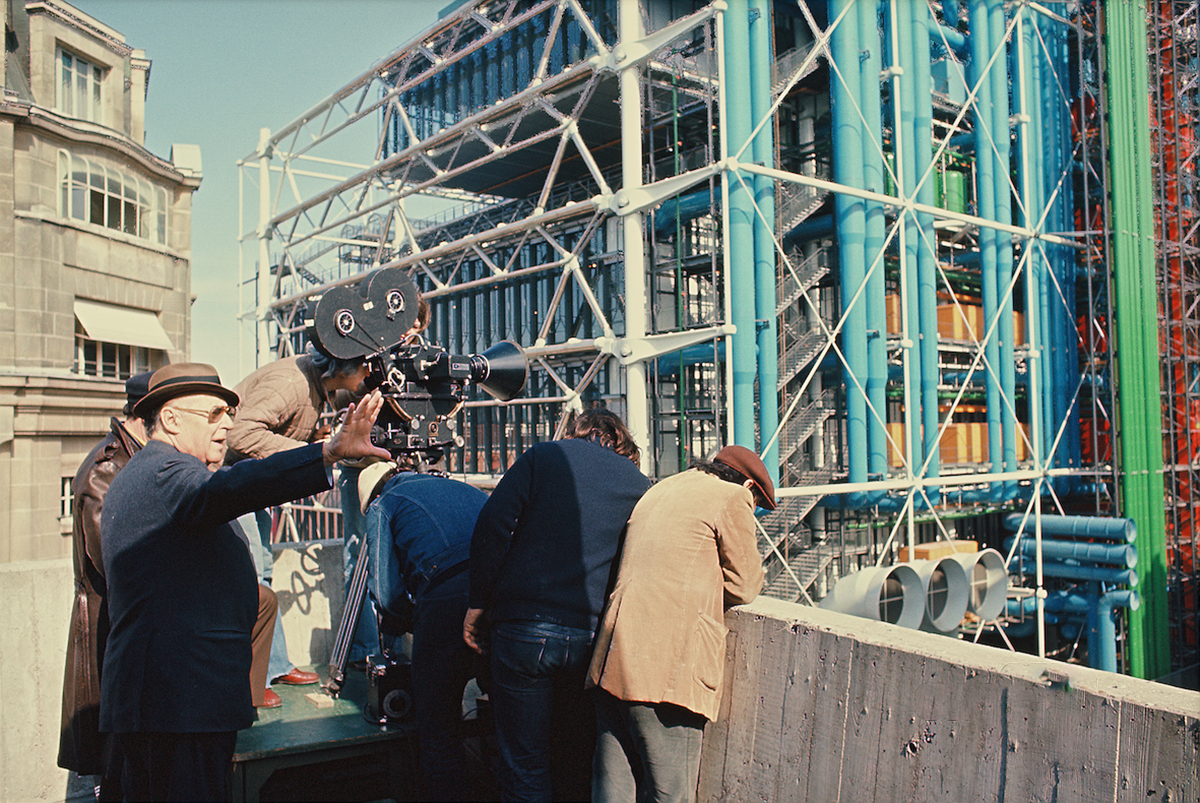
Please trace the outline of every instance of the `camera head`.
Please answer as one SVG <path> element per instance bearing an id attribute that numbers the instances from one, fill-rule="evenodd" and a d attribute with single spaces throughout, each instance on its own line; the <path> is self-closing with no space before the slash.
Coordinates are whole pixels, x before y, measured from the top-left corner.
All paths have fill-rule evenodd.
<path id="1" fill-rule="evenodd" d="M 306 322 L 310 341 L 322 354 L 341 359 L 363 359 L 368 367 L 367 387 L 380 389 L 386 401 L 372 432 L 372 442 L 396 455 L 422 452 L 432 462 L 450 446 L 462 446 L 463 440 L 455 431 L 454 417 L 466 401 L 468 385 L 474 384 L 503 402 L 519 395 L 528 377 L 528 365 L 521 348 L 505 340 L 476 355 L 454 355 L 428 342 L 412 329 L 417 320 L 419 295 L 411 278 L 399 268 L 385 268 L 375 271 L 356 289 L 344 286 L 334 287 L 319 299 L 312 318 Z"/>

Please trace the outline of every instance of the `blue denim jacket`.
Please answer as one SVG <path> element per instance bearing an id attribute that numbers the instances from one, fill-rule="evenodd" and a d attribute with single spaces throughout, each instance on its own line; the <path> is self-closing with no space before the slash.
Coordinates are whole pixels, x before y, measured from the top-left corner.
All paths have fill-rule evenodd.
<path id="1" fill-rule="evenodd" d="M 441 476 L 406 472 L 393 476 L 367 511 L 366 542 L 370 563 L 370 590 L 377 604 L 390 613 L 402 616 L 406 599 L 416 605 L 425 590 L 442 572 L 468 562 L 473 529 L 479 512 L 487 498 L 485 493 L 462 482 Z"/>

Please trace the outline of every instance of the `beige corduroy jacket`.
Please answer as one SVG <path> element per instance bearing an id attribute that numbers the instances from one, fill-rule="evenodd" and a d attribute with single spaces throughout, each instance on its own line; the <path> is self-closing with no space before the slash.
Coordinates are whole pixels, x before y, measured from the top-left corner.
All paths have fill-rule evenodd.
<path id="1" fill-rule="evenodd" d="M 652 703 L 674 703 L 715 721 L 719 709 L 725 654 L 724 608 L 753 600 L 762 588 L 763 572 L 757 548 L 753 496 L 748 489 L 694 469 L 663 480 L 642 497 L 630 518 L 615 585 L 609 597 L 598 629 L 588 685 L 599 686 L 621 700 Z"/>

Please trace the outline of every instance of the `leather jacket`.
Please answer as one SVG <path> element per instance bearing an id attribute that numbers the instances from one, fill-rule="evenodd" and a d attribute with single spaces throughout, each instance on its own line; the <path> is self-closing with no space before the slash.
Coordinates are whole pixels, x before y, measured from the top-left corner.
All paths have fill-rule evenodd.
<path id="1" fill-rule="evenodd" d="M 80 467 L 72 483 L 73 503 L 73 562 L 75 591 L 72 609 L 63 685 L 62 722 L 58 759 L 59 766 L 84 775 L 104 772 L 101 735 L 99 731 L 100 673 L 109 627 L 106 602 L 106 587 L 101 549 L 100 517 L 104 499 L 112 480 L 142 445 L 113 417 L 110 432 L 91 451 Z"/>

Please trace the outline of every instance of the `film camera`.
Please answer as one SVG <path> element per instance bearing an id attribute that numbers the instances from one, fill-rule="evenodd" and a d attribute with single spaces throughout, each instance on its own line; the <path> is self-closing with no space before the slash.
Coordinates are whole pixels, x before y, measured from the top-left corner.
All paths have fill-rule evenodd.
<path id="1" fill-rule="evenodd" d="M 407 660 L 400 660 L 384 652 L 382 656 L 368 655 L 366 671 L 368 680 L 367 701 L 364 710 L 364 716 L 374 724 L 381 725 L 390 723 L 394 724 L 405 720 L 412 711 L 412 684 L 411 663 Z"/>
<path id="2" fill-rule="evenodd" d="M 528 377 L 528 365 L 520 347 L 505 340 L 476 355 L 453 355 L 411 332 L 418 315 L 418 292 L 411 278 L 397 267 L 376 270 L 356 288 L 341 286 L 330 289 L 318 301 L 312 318 L 306 321 L 309 339 L 324 355 L 340 359 L 364 358 L 369 368 L 368 387 L 381 389 L 385 402 L 372 433 L 372 442 L 396 455 L 422 453 L 434 459 L 449 446 L 462 446 L 463 440 L 454 430 L 454 419 L 465 401 L 468 385 L 472 383 L 504 402 L 520 394 Z"/>

